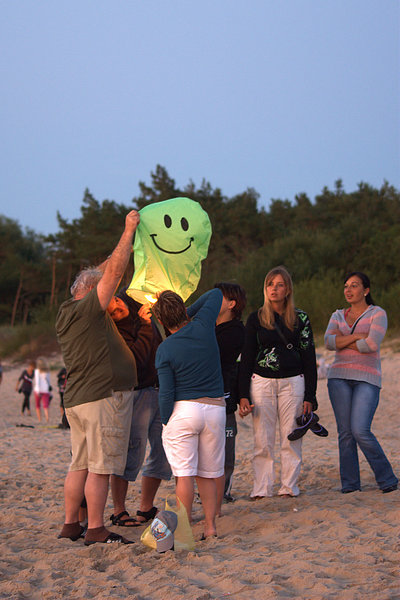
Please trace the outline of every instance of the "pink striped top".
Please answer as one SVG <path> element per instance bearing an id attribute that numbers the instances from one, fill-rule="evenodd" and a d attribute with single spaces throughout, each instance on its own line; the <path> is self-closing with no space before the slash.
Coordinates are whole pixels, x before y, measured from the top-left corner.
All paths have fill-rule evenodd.
<path id="1" fill-rule="evenodd" d="M 386 312 L 378 306 L 369 305 L 355 326 L 353 333 L 365 334 L 367 338 L 356 341 L 357 350 L 346 348 L 340 350 L 336 349 L 336 332 L 338 331 L 343 335 L 351 335 L 352 329 L 345 320 L 345 310 L 341 309 L 334 312 L 331 317 L 325 335 L 325 348 L 336 352 L 334 361 L 328 370 L 328 379 L 337 378 L 368 382 L 381 388 L 381 376 L 380 345 L 387 330 L 387 319 Z"/>

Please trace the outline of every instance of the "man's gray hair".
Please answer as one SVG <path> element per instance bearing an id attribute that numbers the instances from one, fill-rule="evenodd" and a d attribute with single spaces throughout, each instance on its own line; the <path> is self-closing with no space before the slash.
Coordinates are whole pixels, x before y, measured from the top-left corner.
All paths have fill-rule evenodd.
<path id="1" fill-rule="evenodd" d="M 98 269 L 94 267 L 89 267 L 84 269 L 76 276 L 75 280 L 70 289 L 71 294 L 74 298 L 78 293 L 90 291 L 91 289 L 95 287 L 102 277 L 103 273 Z"/>

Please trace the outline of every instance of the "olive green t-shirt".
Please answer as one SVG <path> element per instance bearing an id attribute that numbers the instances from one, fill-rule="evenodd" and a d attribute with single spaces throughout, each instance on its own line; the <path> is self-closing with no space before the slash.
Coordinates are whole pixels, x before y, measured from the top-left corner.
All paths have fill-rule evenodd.
<path id="1" fill-rule="evenodd" d="M 97 293 L 97 288 L 93 288 L 84 298 L 78 300 L 70 299 L 62 304 L 59 310 L 56 321 L 56 332 L 63 356 L 67 372 L 67 384 L 64 396 L 64 404 L 66 408 L 102 399 L 111 396 L 113 391 L 131 390 L 137 383 L 136 365 L 134 357 L 121 336 L 109 314 L 101 308 Z"/>

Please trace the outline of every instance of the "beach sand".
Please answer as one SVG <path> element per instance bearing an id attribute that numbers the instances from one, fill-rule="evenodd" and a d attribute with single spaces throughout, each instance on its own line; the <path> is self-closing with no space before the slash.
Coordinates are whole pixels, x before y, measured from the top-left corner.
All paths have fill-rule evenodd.
<path id="1" fill-rule="evenodd" d="M 138 543 L 127 546 L 98 544 L 86 548 L 82 541 L 57 540 L 57 535 L 63 523 L 63 482 L 69 461 L 69 432 L 55 428 L 60 420 L 58 394 L 55 390 L 50 412 L 50 427 L 37 422 L 36 415 L 21 417 L 22 395 L 15 393 L 15 382 L 22 369 L 3 362 L 5 371 L 0 390 L 0 598 L 19 599 L 68 599 L 112 598 L 141 600 L 276 599 L 394 600 L 400 598 L 399 560 L 399 491 L 384 495 L 378 490 L 372 473 L 363 456 L 361 460 L 362 492 L 344 495 L 340 493 L 336 428 L 326 389 L 326 380 L 319 380 L 318 396 L 320 421 L 330 432 L 329 438 L 320 438 L 308 432 L 303 439 L 303 467 L 300 481 L 301 495 L 296 499 L 275 497 L 256 501 L 249 500 L 252 482 L 252 438 L 251 417 L 238 421 L 237 460 L 233 490 L 236 502 L 223 506 L 223 516 L 218 519 L 219 538 L 197 543 L 194 551 L 159 554 L 138 541 L 144 528 L 111 528 Z M 384 385 L 373 428 L 396 472 L 400 474 L 398 375 L 400 371 L 400 356 L 389 349 L 382 352 Z M 129 486 L 127 507 L 133 515 L 139 504 L 139 482 Z M 199 539 L 202 532 L 202 510 L 200 504 L 195 504 L 194 536 Z M 161 507 L 174 486 L 170 483 L 161 485 L 156 504 Z M 56 371 L 52 371 L 52 386 L 56 390 Z M 109 497 L 105 515 L 113 513 Z M 35 428 L 15 427 L 19 423 L 32 424 Z M 57 357 L 52 357 L 53 366 L 57 366 Z"/>

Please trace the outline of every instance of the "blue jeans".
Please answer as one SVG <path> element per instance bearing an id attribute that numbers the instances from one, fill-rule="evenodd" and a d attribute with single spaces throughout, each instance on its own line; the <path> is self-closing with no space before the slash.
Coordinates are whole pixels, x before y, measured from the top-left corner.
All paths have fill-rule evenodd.
<path id="1" fill-rule="evenodd" d="M 171 476 L 171 470 L 165 454 L 161 439 L 162 429 L 162 424 L 159 410 L 158 399 L 158 391 L 153 387 L 148 387 L 134 391 L 132 419 L 126 467 L 122 478 L 129 481 L 135 481 L 144 461 L 146 451 L 147 439 L 150 444 L 150 452 L 142 473 L 143 476 L 165 480 L 169 480 Z"/>
<path id="2" fill-rule="evenodd" d="M 340 471 L 343 492 L 361 489 L 357 444 L 364 454 L 375 476 L 378 486 L 382 489 L 397 484 L 398 480 L 394 474 L 391 466 L 374 434 L 370 430 L 371 425 L 379 400 L 380 389 L 374 385 L 361 381 L 333 378 L 328 380 L 328 389 L 337 424 L 339 445 Z"/>

